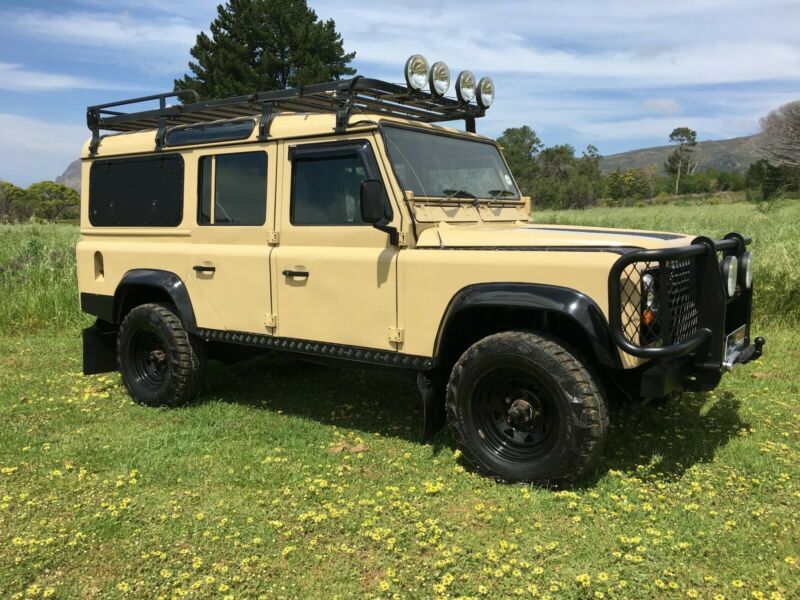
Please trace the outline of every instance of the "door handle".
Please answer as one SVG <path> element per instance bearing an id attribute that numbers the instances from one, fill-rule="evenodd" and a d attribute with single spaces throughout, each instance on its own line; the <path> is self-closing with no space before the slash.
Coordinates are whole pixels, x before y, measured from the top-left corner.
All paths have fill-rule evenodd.
<path id="1" fill-rule="evenodd" d="M 193 265 L 193 270 L 199 273 L 211 273 L 215 272 L 216 268 L 214 266 L 204 265 L 195 265 L 194 267 Z"/>
<path id="2" fill-rule="evenodd" d="M 286 269 L 282 271 L 283 275 L 287 277 L 295 277 L 308 278 L 309 276 L 309 271 L 303 271 Z"/>

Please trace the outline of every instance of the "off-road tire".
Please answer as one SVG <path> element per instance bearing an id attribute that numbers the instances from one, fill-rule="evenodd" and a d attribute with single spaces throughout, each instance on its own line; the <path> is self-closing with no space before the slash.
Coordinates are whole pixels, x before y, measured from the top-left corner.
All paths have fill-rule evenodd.
<path id="1" fill-rule="evenodd" d="M 524 331 L 509 331 L 488 336 L 469 347 L 454 366 L 447 386 L 446 403 L 448 427 L 459 449 L 479 472 L 507 482 L 530 482 L 545 486 L 565 485 L 578 480 L 599 461 L 607 435 L 608 419 L 606 404 L 601 387 L 584 364 L 560 342 L 540 334 Z M 506 425 L 501 421 L 520 418 L 518 414 L 502 414 L 502 407 L 508 405 L 509 399 L 498 400 L 498 395 L 482 391 L 496 382 L 501 386 L 510 380 L 523 389 L 529 379 L 533 383 L 529 384 L 527 409 L 534 406 L 541 408 L 540 415 L 518 425 L 525 428 L 520 434 L 516 424 Z M 536 415 L 532 407 L 523 417 Z M 501 418 L 494 408 L 500 403 Z M 533 426 L 542 427 L 531 433 Z"/>
<path id="2" fill-rule="evenodd" d="M 149 303 L 135 307 L 123 319 L 117 338 L 117 359 L 123 382 L 133 400 L 139 404 L 155 407 L 177 407 L 187 405 L 198 397 L 201 388 L 206 356 L 204 343 L 188 334 L 171 306 L 166 304 Z"/>

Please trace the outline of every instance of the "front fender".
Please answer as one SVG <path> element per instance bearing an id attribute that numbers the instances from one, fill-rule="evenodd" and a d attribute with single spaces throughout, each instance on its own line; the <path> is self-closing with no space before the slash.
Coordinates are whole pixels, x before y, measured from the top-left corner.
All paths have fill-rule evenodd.
<path id="1" fill-rule="evenodd" d="M 613 344 L 608 323 L 600 308 L 591 298 L 579 291 L 570 288 L 548 285 L 521 283 L 485 283 L 467 286 L 456 293 L 448 305 L 440 324 L 434 348 L 434 360 L 440 357 L 448 325 L 462 311 L 478 307 L 483 308 L 518 308 L 539 311 L 566 317 L 576 324 L 586 336 L 598 361 L 603 365 L 616 368 L 622 368 L 619 354 Z"/>

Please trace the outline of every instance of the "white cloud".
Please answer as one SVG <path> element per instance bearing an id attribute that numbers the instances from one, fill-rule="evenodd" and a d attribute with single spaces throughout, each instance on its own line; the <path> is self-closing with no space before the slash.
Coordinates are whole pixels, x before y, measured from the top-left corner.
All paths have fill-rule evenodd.
<path id="1" fill-rule="evenodd" d="M 320 15 L 334 17 L 349 50 L 357 50 L 359 62 L 399 80 L 404 58 L 413 52 L 421 52 L 432 60 L 444 60 L 456 70 L 467 68 L 483 73 L 528 74 L 559 90 L 651 88 L 776 80 L 798 80 L 800 76 L 800 48 L 795 27 L 800 18 L 800 5 L 787 5 L 779 0 L 765 0 L 761 2 L 710 0 L 674 1 L 668 3 L 580 0 L 573 2 L 532 2 L 528 0 L 494 3 L 444 0 L 433 5 L 423 0 L 402 3 L 375 0 L 367 6 L 321 0 L 314 4 Z"/>
<path id="2" fill-rule="evenodd" d="M 26 186 L 35 181 L 55 178 L 79 155 L 82 145 L 89 136 L 89 132 L 85 127 L 49 122 L 12 114 L 0 113 L 0 180 L 9 181 L 21 186 Z"/>
<path id="3" fill-rule="evenodd" d="M 22 34 L 31 38 L 61 45 L 69 49 L 90 49 L 89 58 L 94 62 L 143 66 L 151 72 L 168 73 L 185 67 L 189 56 L 188 52 L 202 27 L 191 23 L 181 17 L 171 16 L 156 18 L 139 17 L 127 11 L 111 12 L 86 12 L 46 13 L 29 9 L 28 11 L 2 11 L 0 15 L 5 27 L 11 27 L 18 34 Z"/>
<path id="4" fill-rule="evenodd" d="M 110 84 L 86 78 L 71 75 L 45 72 L 27 69 L 20 64 L 16 64 L 0 62 L 0 89 L 14 91 L 31 91 L 35 92 L 77 89 L 107 89 L 116 87 Z"/>
<path id="5" fill-rule="evenodd" d="M 646 112 L 652 112 L 664 114 L 673 114 L 677 112 L 679 108 L 677 100 L 670 98 L 647 98 L 642 105 Z"/>

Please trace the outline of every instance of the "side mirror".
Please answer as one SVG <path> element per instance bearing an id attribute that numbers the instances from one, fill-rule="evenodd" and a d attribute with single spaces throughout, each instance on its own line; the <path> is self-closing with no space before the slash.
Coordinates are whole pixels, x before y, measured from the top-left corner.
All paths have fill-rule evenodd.
<path id="1" fill-rule="evenodd" d="M 361 182 L 360 189 L 360 207 L 361 217 L 364 222 L 374 224 L 381 222 L 385 219 L 384 202 L 384 187 L 382 181 L 375 179 L 366 179 Z"/>

